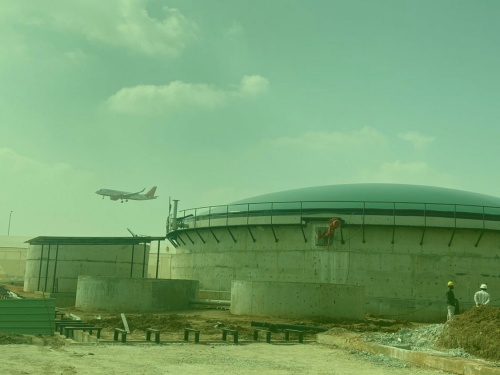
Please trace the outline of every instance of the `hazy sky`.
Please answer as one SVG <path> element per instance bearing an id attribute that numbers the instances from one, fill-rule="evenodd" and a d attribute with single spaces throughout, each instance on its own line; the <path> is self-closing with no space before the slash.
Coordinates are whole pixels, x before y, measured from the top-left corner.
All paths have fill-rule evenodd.
<path id="1" fill-rule="evenodd" d="M 369 182 L 395 182 L 446 187 L 500 196 L 498 166 L 500 131 L 500 1 L 406 0 L 148 0 L 3 0 L 0 9 L 0 234 L 6 234 L 12 210 L 10 235 L 128 236 L 127 227 L 139 234 L 164 235 L 169 196 L 180 200 L 179 209 L 222 204 L 262 194 L 309 186 Z M 101 188 L 135 191 L 157 185 L 158 200 L 122 203 L 103 199 L 94 192 Z"/>

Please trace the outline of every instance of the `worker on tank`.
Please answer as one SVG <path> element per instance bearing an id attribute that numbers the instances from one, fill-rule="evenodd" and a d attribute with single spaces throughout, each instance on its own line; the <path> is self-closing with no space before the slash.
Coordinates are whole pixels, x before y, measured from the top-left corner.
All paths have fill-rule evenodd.
<path id="1" fill-rule="evenodd" d="M 457 301 L 455 297 L 453 289 L 454 289 L 454 283 L 450 280 L 447 285 L 448 289 L 446 293 L 447 309 L 447 321 L 451 320 L 454 316 L 455 314 L 455 310 L 457 303 Z"/>
<path id="2" fill-rule="evenodd" d="M 485 305 L 489 304 L 490 300 L 490 295 L 487 291 L 487 285 L 485 284 L 481 284 L 480 289 L 480 290 L 475 293 L 474 297 L 474 301 L 477 307 L 482 306 L 480 305 Z"/>

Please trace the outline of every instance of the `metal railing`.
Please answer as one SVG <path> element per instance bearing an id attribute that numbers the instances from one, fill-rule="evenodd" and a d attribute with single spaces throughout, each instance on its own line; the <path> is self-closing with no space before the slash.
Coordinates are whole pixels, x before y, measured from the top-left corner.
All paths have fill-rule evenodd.
<path id="1" fill-rule="evenodd" d="M 299 223 L 330 213 L 337 215 L 347 214 L 351 216 L 362 216 L 364 221 L 364 217 L 368 215 L 377 215 L 392 216 L 395 224 L 396 217 L 407 216 L 422 217 L 425 223 L 429 217 L 453 219 L 456 225 L 458 219 L 480 220 L 484 230 L 486 221 L 500 221 L 500 207 L 462 204 L 409 202 L 371 201 L 342 201 L 302 201 L 239 203 L 224 205 L 209 206 L 180 210 L 178 217 L 178 229 L 219 226 L 240 225 L 252 225 L 252 219 L 259 218 L 261 223 L 266 219 L 265 224 L 273 225 L 279 223 L 281 218 L 292 217 Z"/>

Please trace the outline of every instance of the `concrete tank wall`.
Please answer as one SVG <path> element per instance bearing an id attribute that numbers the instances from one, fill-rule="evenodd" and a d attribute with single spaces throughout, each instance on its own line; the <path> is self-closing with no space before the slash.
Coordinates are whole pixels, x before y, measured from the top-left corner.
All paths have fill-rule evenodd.
<path id="1" fill-rule="evenodd" d="M 441 321 L 446 319 L 445 293 L 447 281 L 452 280 L 456 283 L 455 293 L 463 309 L 473 307 L 473 296 L 481 283 L 487 283 L 490 290 L 500 290 L 500 232 L 477 229 L 455 229 L 435 227 L 405 226 L 374 225 L 370 226 L 348 225 L 336 231 L 328 246 L 318 245 L 316 238 L 317 227 L 326 227 L 325 223 L 310 222 L 301 230 L 300 226 L 274 226 L 274 235 L 271 226 L 233 227 L 230 233 L 227 228 L 196 228 L 204 242 L 195 234 L 190 236 L 194 244 L 181 232 L 181 242 L 171 260 L 171 273 L 173 278 L 200 280 L 200 289 L 229 291 L 233 280 L 343 284 L 364 286 L 366 291 L 366 312 L 383 316 L 418 321 Z M 495 299 L 491 305 L 500 306 L 499 300 Z"/>
<path id="2" fill-rule="evenodd" d="M 27 249 L 17 248 L 0 248 L 0 280 L 23 280 L 25 273 L 26 259 L 27 253 Z"/>
<path id="3" fill-rule="evenodd" d="M 184 310 L 190 307 L 189 299 L 197 299 L 198 281 L 190 280 L 174 280 L 140 279 L 109 277 L 79 276 L 75 307 L 84 310 L 127 312 L 150 312 Z"/>
<path id="4" fill-rule="evenodd" d="M 160 253 L 159 258 L 157 253 L 150 253 L 149 255 L 148 274 L 148 278 L 156 278 L 158 272 L 158 278 L 163 279 L 171 279 L 171 263 L 170 265 L 171 254 Z M 157 267 L 157 262 L 158 264 L 158 270 Z"/>
<path id="5" fill-rule="evenodd" d="M 5 281 L 18 281 L 23 280 L 25 273 L 25 269 L 28 244 L 26 243 L 31 237 L 19 236 L 0 236 L 0 280 Z"/>
<path id="6" fill-rule="evenodd" d="M 364 319 L 365 309 L 364 288 L 359 286 L 317 283 L 266 282 L 265 282 L 233 280 L 231 286 L 231 313 L 237 315 L 271 316 L 292 318 L 309 317 L 325 317 L 337 319 Z"/>
<path id="7" fill-rule="evenodd" d="M 24 290 L 30 292 L 37 291 L 67 293 L 76 293 L 78 276 L 82 275 L 142 278 L 147 276 L 149 253 L 149 246 L 140 245 L 132 247 L 132 245 L 93 245 L 61 245 L 43 246 L 43 256 L 42 252 L 42 245 L 30 245 L 27 253 L 25 278 L 24 283 Z"/>

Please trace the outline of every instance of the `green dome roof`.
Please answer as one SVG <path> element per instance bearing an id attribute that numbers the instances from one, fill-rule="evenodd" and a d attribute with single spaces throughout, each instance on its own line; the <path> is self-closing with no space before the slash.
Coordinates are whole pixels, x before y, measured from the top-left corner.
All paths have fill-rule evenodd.
<path id="1" fill-rule="evenodd" d="M 218 218 L 223 217 L 227 224 L 232 217 L 246 218 L 247 223 L 250 217 L 265 216 L 271 217 L 271 224 L 273 217 L 289 215 L 300 215 L 302 219 L 312 220 L 316 217 L 322 217 L 329 214 L 406 216 L 435 217 L 455 219 L 455 227 L 457 219 L 483 220 L 483 229 L 485 220 L 500 221 L 500 197 L 492 196 L 453 189 L 420 185 L 379 183 L 361 183 L 311 187 L 271 193 L 252 197 L 224 205 L 187 210 L 195 216 L 195 220 L 206 219 L 210 222 L 210 217 Z"/>
<path id="2" fill-rule="evenodd" d="M 453 189 L 419 185 L 399 184 L 377 183 L 363 183 L 361 184 L 347 184 L 313 187 L 290 190 L 272 193 L 253 197 L 231 203 L 232 204 L 260 203 L 269 202 L 343 201 L 356 202 L 384 202 L 407 203 L 420 203 L 469 206 L 487 206 L 500 207 L 500 198 L 492 196 L 464 191 Z"/>

